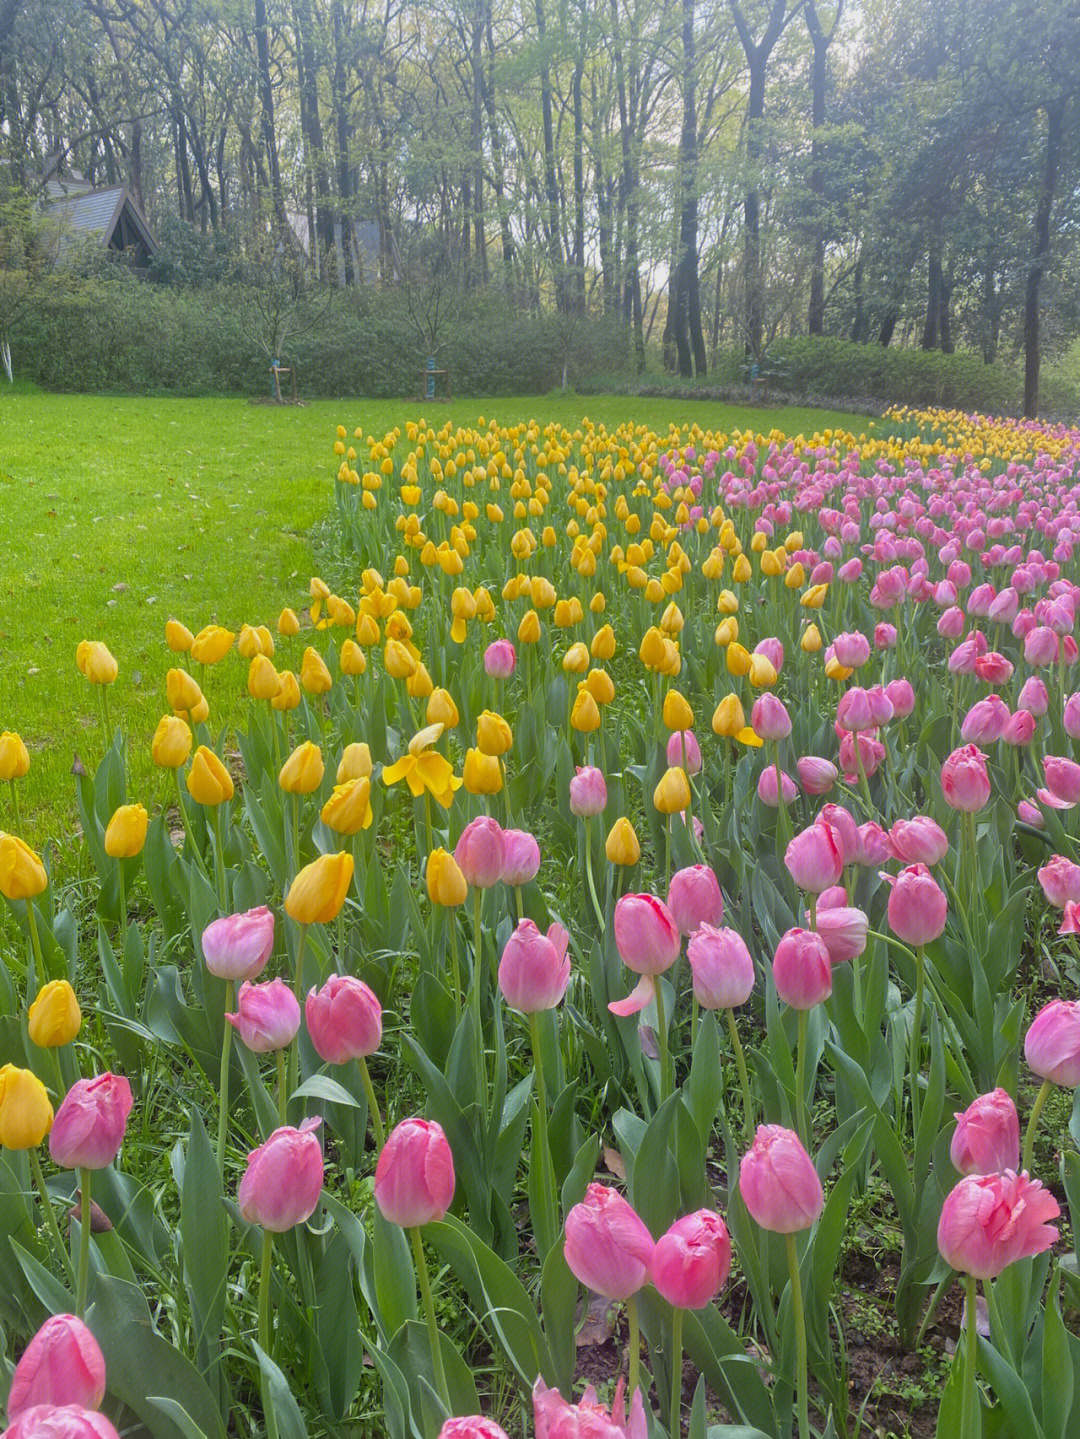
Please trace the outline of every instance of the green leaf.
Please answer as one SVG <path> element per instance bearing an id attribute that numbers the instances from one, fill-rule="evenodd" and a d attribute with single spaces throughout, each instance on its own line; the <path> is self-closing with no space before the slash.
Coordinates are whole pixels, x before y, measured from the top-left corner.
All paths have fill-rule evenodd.
<path id="1" fill-rule="evenodd" d="M 1061 1316 L 1057 1278 L 1052 1284 L 1045 1312 L 1042 1359 L 1042 1420 L 1046 1439 L 1066 1439 L 1075 1431 L 1070 1423 L 1074 1394 L 1074 1371 L 1067 1333 Z"/>
<path id="2" fill-rule="evenodd" d="M 541 1286 L 541 1307 L 545 1332 L 558 1379 L 558 1387 L 565 1393 L 571 1392 L 576 1356 L 575 1329 L 574 1319 L 578 1295 L 578 1284 L 565 1259 L 562 1243 L 556 1243 L 549 1252 L 543 1267 Z"/>
<path id="3" fill-rule="evenodd" d="M 229 1243 L 228 1217 L 214 1153 L 197 1108 L 192 1106 L 191 1127 L 183 1173 L 180 1226 L 185 1277 L 191 1297 L 197 1348 L 205 1377 L 210 1381 L 218 1366 L 227 1295 Z"/>
<path id="4" fill-rule="evenodd" d="M 375 1287 L 379 1306 L 388 1332 L 393 1335 L 403 1324 L 417 1318 L 417 1283 L 410 1246 L 404 1230 L 386 1220 L 376 1205 L 373 1211 L 372 1237 Z"/>
<path id="5" fill-rule="evenodd" d="M 280 1439 L 308 1439 L 306 1426 L 301 1411 L 284 1375 L 275 1362 L 253 1340 L 253 1348 L 258 1361 L 263 1382 L 264 1403 L 272 1408 L 277 1424 Z"/>
<path id="6" fill-rule="evenodd" d="M 319 1099 L 327 1102 L 357 1108 L 361 1106 L 355 1097 L 337 1081 L 324 1074 L 315 1074 L 307 1079 L 293 1091 L 289 1098 L 290 1104 L 293 1100 L 306 1098 Z"/>

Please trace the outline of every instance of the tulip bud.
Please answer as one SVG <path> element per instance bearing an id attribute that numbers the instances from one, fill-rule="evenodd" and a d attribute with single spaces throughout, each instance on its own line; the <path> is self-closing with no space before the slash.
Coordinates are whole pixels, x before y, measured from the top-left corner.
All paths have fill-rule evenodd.
<path id="1" fill-rule="evenodd" d="M 78 648 L 76 659 L 80 670 L 92 685 L 110 685 L 116 680 L 118 672 L 117 662 L 104 643 L 96 641 L 83 641 Z"/>
<path id="2" fill-rule="evenodd" d="M 997 1174 L 1008 1170 L 1017 1171 L 1020 1164 L 1020 1137 L 1019 1120 L 1015 1104 L 1004 1088 L 997 1088 L 993 1092 L 979 1096 L 961 1113 L 955 1115 L 958 1122 L 950 1146 L 950 1160 L 961 1175 L 978 1174 Z"/>
<path id="3" fill-rule="evenodd" d="M 0 892 L 7 900 L 31 900 L 45 890 L 49 882 L 48 875 L 40 858 L 20 837 L 0 832 Z"/>
<path id="4" fill-rule="evenodd" d="M 753 961 L 742 937 L 733 929 L 715 927 L 705 922 L 694 933 L 688 942 L 687 955 L 693 978 L 694 994 L 702 1008 L 723 1009 L 735 1008 L 746 1002 L 753 990 L 755 978 Z"/>
<path id="5" fill-rule="evenodd" d="M 125 1078 L 107 1072 L 94 1078 L 78 1080 L 68 1092 L 57 1113 L 50 1134 L 50 1154 L 54 1162 L 62 1168 L 102 1169 L 112 1163 L 120 1148 L 133 1101 L 129 1081 Z"/>
<path id="6" fill-rule="evenodd" d="M 498 756 L 484 754 L 479 749 L 471 748 L 467 750 L 463 770 L 463 783 L 467 792 L 476 795 L 490 795 L 500 792 L 503 786 L 502 771 Z"/>
<path id="7" fill-rule="evenodd" d="M 381 1043 L 382 1029 L 382 1010 L 378 998 L 365 983 L 351 976 L 331 975 L 322 988 L 309 990 L 305 1004 L 307 1029 L 317 1054 L 326 1064 L 341 1064 L 375 1053 Z"/>
<path id="8" fill-rule="evenodd" d="M 503 831 L 504 851 L 504 862 L 501 882 L 511 886 L 520 886 L 531 882 L 537 875 L 541 861 L 539 845 L 533 835 L 525 831 L 511 829 Z"/>
<path id="9" fill-rule="evenodd" d="M 48 1318 L 26 1346 L 13 1374 L 7 1404 L 8 1416 L 12 1423 L 37 1406 L 77 1406 L 93 1412 L 101 1405 L 106 1389 L 106 1368 L 104 1358 L 95 1338 L 83 1322 L 72 1314 L 59 1314 Z M 54 1431 L 44 1428 L 40 1432 L 48 1439 Z"/>
<path id="10" fill-rule="evenodd" d="M 444 688 L 435 688 L 430 695 L 426 710 L 426 720 L 429 725 L 438 723 L 443 726 L 444 732 L 456 728 L 460 721 L 458 709 L 449 693 Z"/>
<path id="11" fill-rule="evenodd" d="M 228 770 L 216 754 L 205 746 L 199 745 L 187 776 L 187 787 L 190 795 L 199 804 L 212 807 L 232 799 L 235 791 L 233 782 Z"/>
<path id="12" fill-rule="evenodd" d="M 78 1034 L 81 1027 L 82 1014 L 74 990 L 66 979 L 50 981 L 42 986 L 28 1012 L 28 1034 L 32 1042 L 40 1048 L 58 1048 L 70 1043 Z"/>
<path id="13" fill-rule="evenodd" d="M 1080 1001 L 1054 1000 L 1044 1006 L 1035 1017 L 1028 1029 L 1024 1040 L 1025 1057 L 1031 1070 L 1041 1078 L 1065 1088 L 1074 1089 L 1080 1087 Z"/>
<path id="14" fill-rule="evenodd" d="M 278 779 L 281 789 L 287 793 L 297 795 L 313 793 L 320 785 L 324 775 L 324 767 L 320 748 L 309 740 L 300 744 L 289 756 L 280 770 Z"/>
<path id="15" fill-rule="evenodd" d="M 295 675 L 290 671 L 281 671 L 280 676 L 282 686 L 280 692 L 271 702 L 271 707 L 277 712 L 288 712 L 300 706 L 300 690 Z"/>
<path id="16" fill-rule="evenodd" d="M 786 867 L 799 888 L 811 893 L 820 893 L 838 883 L 846 861 L 840 833 L 831 823 L 819 820 L 792 838 L 788 845 L 784 857 Z M 857 830 L 849 815 L 853 841 L 857 842 Z"/>
<path id="17" fill-rule="evenodd" d="M 429 897 L 432 903 L 446 907 L 455 907 L 465 902 L 468 889 L 466 880 L 453 855 L 442 848 L 436 848 L 429 855 L 426 868 L 426 880 Z"/>
<path id="18" fill-rule="evenodd" d="M 945 927 L 948 905 L 947 899 L 924 864 L 916 863 L 905 868 L 895 879 L 889 896 L 887 913 L 890 927 L 897 936 L 910 945 L 924 946 L 939 937 Z"/>
<path id="19" fill-rule="evenodd" d="M 214 921 L 203 930 L 200 942 L 206 968 L 212 974 L 225 980 L 244 981 L 255 979 L 264 970 L 272 952 L 274 939 L 274 916 L 267 907 L 258 907 L 246 912 L 222 917 Z"/>
<path id="20" fill-rule="evenodd" d="M 282 610 L 277 622 L 278 633 L 283 637 L 291 637 L 296 635 L 300 629 L 299 619 L 291 608 L 286 607 Z"/>
<path id="21" fill-rule="evenodd" d="M 575 775 L 569 782 L 569 801 L 571 812 L 580 817 L 590 817 L 602 813 L 607 803 L 607 791 L 605 779 L 601 771 L 593 766 L 577 767 Z"/>
<path id="22" fill-rule="evenodd" d="M 16 1151 L 36 1148 L 49 1133 L 54 1121 L 54 1114 L 45 1086 L 30 1070 L 19 1068 L 9 1063 L 0 1067 L 0 1147 Z"/>
<path id="23" fill-rule="evenodd" d="M 189 629 L 180 622 L 174 619 L 168 619 L 165 628 L 165 637 L 168 648 L 175 653 L 185 653 L 191 650 L 194 638 Z"/>
<path id="24" fill-rule="evenodd" d="M 238 1031 L 245 1046 L 254 1053 L 268 1053 L 287 1048 L 297 1034 L 300 1024 L 300 1010 L 298 1002 L 289 986 L 279 977 L 256 985 L 246 980 L 241 984 L 237 999 L 237 1012 L 225 1014 L 224 1018 Z"/>
<path id="25" fill-rule="evenodd" d="M 346 746 L 337 769 L 336 781 L 339 786 L 350 780 L 368 777 L 372 774 L 373 768 L 369 746 L 365 743 L 354 742 Z"/>
<path id="26" fill-rule="evenodd" d="M 238 1205 L 241 1215 L 248 1223 L 257 1224 L 268 1232 L 281 1233 L 307 1221 L 316 1210 L 323 1187 L 324 1165 L 321 1149 L 315 1132 L 322 1123 L 321 1118 L 308 1118 L 297 1128 L 286 1126 L 276 1129 L 263 1144 L 250 1153 L 238 1193 Z"/>
<path id="27" fill-rule="evenodd" d="M 637 863 L 641 853 L 640 845 L 633 827 L 628 818 L 620 817 L 615 822 L 608 834 L 605 845 L 606 856 L 610 863 L 625 866 L 631 866 Z"/>
<path id="28" fill-rule="evenodd" d="M 285 902 L 286 913 L 298 924 L 330 923 L 335 919 L 343 906 L 354 871 L 354 860 L 352 854 L 345 852 L 323 854 L 300 870 L 290 886 Z"/>
<path id="29" fill-rule="evenodd" d="M 635 1294 L 649 1281 L 655 1245 L 646 1226 L 623 1196 L 611 1187 L 590 1182 L 582 1201 L 572 1207 L 566 1217 L 564 1247 L 566 1263 L 575 1277 L 591 1291 L 613 1300 L 623 1301 Z"/>
<path id="30" fill-rule="evenodd" d="M 371 787 L 369 778 L 365 776 L 336 785 L 320 812 L 321 821 L 335 833 L 350 836 L 370 828 L 373 822 L 373 814 L 370 802 Z"/>
<path id="31" fill-rule="evenodd" d="M 169 669 L 166 678 L 167 701 L 171 709 L 177 712 L 192 712 L 204 702 L 204 696 L 197 682 L 185 669 Z"/>
<path id="32" fill-rule="evenodd" d="M 28 773 L 30 765 L 29 754 L 19 734 L 4 730 L 0 735 L 0 781 L 9 781 L 24 777 Z"/>
<path id="33" fill-rule="evenodd" d="M 502 828 L 493 818 L 482 816 L 470 822 L 462 833 L 454 850 L 454 858 L 469 887 L 481 889 L 490 888 L 501 881 L 506 861 L 506 847 Z"/>
<path id="34" fill-rule="evenodd" d="M 452 1153 L 441 1125 L 415 1116 L 399 1123 L 389 1135 L 377 1162 L 374 1184 L 375 1201 L 384 1219 L 403 1228 L 412 1228 L 443 1219 L 452 1202 L 456 1183 Z"/>
<path id="35" fill-rule="evenodd" d="M 511 728 L 502 716 L 490 711 L 486 710 L 481 713 L 477 722 L 477 748 L 484 754 L 498 757 L 508 752 L 512 748 L 513 740 Z"/>
<path id="36" fill-rule="evenodd" d="M 688 777 L 680 765 L 668 768 L 654 789 L 653 800 L 654 806 L 659 813 L 667 815 L 683 812 L 691 802 L 691 794 Z"/>
<path id="37" fill-rule="evenodd" d="M 834 786 L 838 778 L 838 771 L 835 765 L 826 759 L 813 756 L 806 756 L 796 760 L 796 767 L 801 785 L 808 795 L 822 795 L 828 793 Z"/>
<path id="38" fill-rule="evenodd" d="M 714 926 L 721 924 L 724 910 L 722 894 L 715 874 L 707 865 L 698 864 L 675 871 L 670 882 L 667 899 L 667 904 L 682 935 L 690 936 L 704 923 Z"/>
<path id="39" fill-rule="evenodd" d="M 556 1007 L 564 996 L 570 976 L 570 960 L 567 952 L 569 937 L 567 931 L 555 922 L 544 936 L 532 921 L 526 918 L 519 921 L 504 947 L 498 970 L 499 988 L 509 1007 L 525 1014 L 539 1013 Z"/>
<path id="40" fill-rule="evenodd" d="M 141 804 L 127 804 L 118 808 L 111 818 L 104 837 L 104 848 L 109 858 L 122 859 L 132 858 L 140 854 L 144 846 L 148 825 L 148 813 Z"/>
<path id="41" fill-rule="evenodd" d="M 191 648 L 192 658 L 198 663 L 212 666 L 220 661 L 230 651 L 236 635 L 217 624 L 206 627 L 195 636 Z"/>
<path id="42" fill-rule="evenodd" d="M 778 997 L 793 1008 L 799 1010 L 809 1010 L 828 999 L 832 992 L 831 960 L 828 949 L 822 937 L 812 931 L 795 928 L 786 932 L 777 945 L 773 961 L 773 975 Z"/>
<path id="43" fill-rule="evenodd" d="M 733 738 L 746 728 L 744 711 L 738 696 L 730 692 L 717 706 L 712 719 L 712 728 L 717 735 L 723 738 Z M 762 700 L 773 697 L 761 696 Z"/>
<path id="44" fill-rule="evenodd" d="M 751 1148 L 741 1159 L 738 1190 L 752 1218 L 762 1229 L 779 1234 L 795 1233 L 810 1228 L 820 1215 L 824 1206 L 823 1190 L 812 1161 L 794 1132 L 775 1125 L 762 1125 L 757 1128 Z"/>
<path id="45" fill-rule="evenodd" d="M 726 1226 L 719 1215 L 703 1208 L 676 1221 L 656 1243 L 651 1262 L 651 1280 L 659 1295 L 675 1308 L 695 1310 L 705 1308 L 722 1288 L 730 1272 L 732 1247 Z"/>
<path id="46" fill-rule="evenodd" d="M 964 812 L 974 812 L 984 807 L 991 797 L 991 787 L 986 766 L 986 759 L 972 743 L 952 751 L 941 767 L 941 783 L 943 796 L 951 808 Z M 1076 768 L 1080 775 L 1080 766 Z"/>
<path id="47" fill-rule="evenodd" d="M 185 764 L 191 752 L 192 742 L 191 730 L 183 720 L 173 715 L 166 715 L 159 721 L 153 737 L 151 749 L 154 763 L 162 768 L 179 769 Z"/>

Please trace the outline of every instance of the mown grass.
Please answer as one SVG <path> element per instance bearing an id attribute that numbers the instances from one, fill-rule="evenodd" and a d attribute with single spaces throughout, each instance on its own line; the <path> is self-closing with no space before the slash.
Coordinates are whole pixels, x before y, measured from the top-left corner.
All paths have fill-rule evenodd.
<path id="1" fill-rule="evenodd" d="M 242 399 L 115 398 L 48 394 L 22 388 L 0 394 L 0 727 L 20 731 L 31 752 L 32 769 L 19 788 L 26 837 L 38 847 L 53 840 L 63 868 L 71 859 L 74 807 L 71 770 L 75 755 L 96 763 L 102 747 L 97 695 L 75 668 L 74 651 L 81 638 L 104 639 L 118 660 L 121 672 L 109 695 L 114 719 L 122 720 L 129 737 L 133 797 L 158 798 L 164 784 L 151 765 L 148 742 L 164 707 L 164 677 L 172 659 L 163 641 L 164 622 L 174 615 L 195 630 L 214 620 L 236 630 L 243 621 L 273 624 L 283 605 L 303 606 L 313 563 L 312 532 L 332 503 L 334 425 L 380 434 L 422 414 L 436 427 L 493 416 L 577 424 L 584 415 L 611 428 L 629 419 L 662 431 L 671 423 L 809 434 L 829 426 L 859 433 L 874 423 L 867 418 L 809 409 L 759 407 L 742 410 L 705 400 L 567 396 L 463 400 L 426 407 L 406 402 L 320 401 L 300 409 L 251 406 Z M 244 665 L 234 654 L 210 676 L 208 691 L 215 728 L 230 721 L 234 696 L 242 692 Z M 282 665 L 299 665 L 302 635 L 278 652 Z M 12 826 L 10 800 L 0 794 L 0 828 Z"/>

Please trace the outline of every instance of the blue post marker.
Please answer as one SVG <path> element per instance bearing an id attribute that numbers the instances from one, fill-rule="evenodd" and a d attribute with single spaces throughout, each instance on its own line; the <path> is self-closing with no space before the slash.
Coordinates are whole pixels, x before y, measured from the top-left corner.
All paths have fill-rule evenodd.
<path id="1" fill-rule="evenodd" d="M 434 373 L 436 365 L 435 357 L 429 357 L 427 361 L 426 398 L 430 400 L 435 398 L 435 377 Z"/>

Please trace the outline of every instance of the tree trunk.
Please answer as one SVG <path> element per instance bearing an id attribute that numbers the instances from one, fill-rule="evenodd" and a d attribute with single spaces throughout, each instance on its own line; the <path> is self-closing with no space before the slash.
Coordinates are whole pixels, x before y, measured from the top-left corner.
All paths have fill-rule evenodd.
<path id="1" fill-rule="evenodd" d="M 935 229 L 930 238 L 928 260 L 928 274 L 927 305 L 921 347 L 925 352 L 938 347 L 942 289 L 944 284 L 941 256 L 941 236 Z"/>
<path id="2" fill-rule="evenodd" d="M 825 287 L 824 263 L 825 259 L 825 239 L 822 213 L 825 187 L 825 177 L 822 162 L 823 147 L 818 134 L 825 121 L 827 70 L 827 53 L 839 21 L 839 7 L 830 33 L 826 36 L 821 27 L 814 0 L 807 0 L 805 14 L 813 48 L 812 77 L 812 99 L 811 206 L 813 219 L 808 334 L 822 335 L 824 327 Z"/>
<path id="3" fill-rule="evenodd" d="M 619 112 L 622 171 L 620 186 L 620 204 L 625 213 L 625 260 L 623 290 L 623 311 L 626 322 L 631 327 L 638 371 L 643 372 L 645 368 L 645 342 L 638 254 L 638 231 L 639 199 L 637 167 L 634 152 L 634 144 L 628 108 L 625 63 L 619 31 L 616 0 L 610 0 L 615 37 L 614 51 Z"/>
<path id="4" fill-rule="evenodd" d="M 1064 129 L 1066 99 L 1063 95 L 1047 106 L 1047 130 L 1044 172 L 1035 212 L 1033 255 L 1027 277 L 1024 320 L 1025 371 L 1024 378 L 1024 418 L 1036 418 L 1038 410 L 1040 367 L 1041 360 L 1039 299 L 1041 282 L 1047 263 L 1050 246 L 1050 225 L 1053 201 L 1058 178 Z"/>
<path id="5" fill-rule="evenodd" d="M 255 33 L 259 80 L 260 112 L 260 123 L 270 176 L 275 221 L 280 232 L 284 233 L 287 226 L 275 127 L 273 90 L 270 69 L 270 40 L 265 0 L 254 0 Z"/>
<path id="6" fill-rule="evenodd" d="M 585 197 L 584 174 L 584 125 L 582 87 L 585 58 L 585 35 L 581 33 L 572 81 L 573 122 L 574 130 L 573 154 L 574 216 L 573 256 L 574 280 L 574 301 L 577 311 L 583 314 L 585 310 Z M 581 30 L 584 31 L 584 11 Z"/>
<path id="7" fill-rule="evenodd" d="M 544 172 L 547 239 L 558 308 L 563 312 L 566 308 L 566 289 L 559 215 L 558 192 L 554 139 L 552 84 L 546 46 L 546 19 L 543 0 L 535 0 L 535 10 L 541 55 L 541 103 L 544 151 Z"/>

